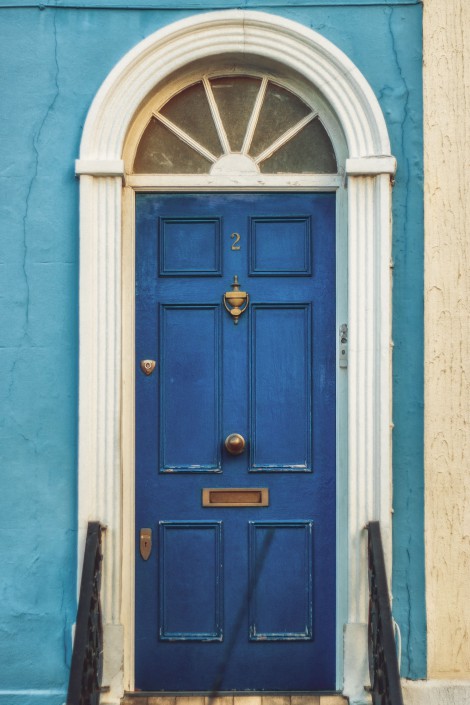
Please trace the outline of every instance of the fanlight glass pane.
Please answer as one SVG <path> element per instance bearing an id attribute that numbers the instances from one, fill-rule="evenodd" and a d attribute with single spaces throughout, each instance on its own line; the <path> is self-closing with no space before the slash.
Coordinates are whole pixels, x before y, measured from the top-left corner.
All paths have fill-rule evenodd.
<path id="1" fill-rule="evenodd" d="M 214 156 L 219 157 L 223 152 L 214 123 L 203 84 L 199 82 L 187 88 L 168 101 L 160 111 L 162 115 L 170 120 L 191 137 L 211 152 Z"/>
<path id="2" fill-rule="evenodd" d="M 214 174 L 223 174 L 228 164 L 245 164 L 256 174 L 257 168 L 263 173 L 337 173 L 337 163 L 332 143 L 320 120 L 308 105 L 290 91 L 269 80 L 251 76 L 225 76 L 196 82 L 171 98 L 150 120 L 139 142 L 134 163 L 134 173 L 177 174 L 207 174 L 213 169 Z M 227 155 L 244 155 L 231 159 Z"/>
<path id="3" fill-rule="evenodd" d="M 269 158 L 259 164 L 261 173 L 337 173 L 336 157 L 328 134 L 318 118 L 316 118 L 309 123 L 295 136 Z"/>
<path id="4" fill-rule="evenodd" d="M 250 150 L 250 155 L 255 157 L 261 153 L 283 134 L 311 112 L 310 108 L 291 92 L 270 82 L 269 81 Z"/>
<path id="5" fill-rule="evenodd" d="M 134 173 L 157 173 L 161 174 L 182 173 L 201 174 L 209 172 L 211 163 L 195 150 L 180 139 L 157 119 L 152 117 L 140 140 L 134 164 Z"/>
<path id="6" fill-rule="evenodd" d="M 235 76 L 212 79 L 211 84 L 222 122 L 226 132 L 232 152 L 241 152 L 247 127 L 261 83 L 260 79 L 252 77 Z"/>

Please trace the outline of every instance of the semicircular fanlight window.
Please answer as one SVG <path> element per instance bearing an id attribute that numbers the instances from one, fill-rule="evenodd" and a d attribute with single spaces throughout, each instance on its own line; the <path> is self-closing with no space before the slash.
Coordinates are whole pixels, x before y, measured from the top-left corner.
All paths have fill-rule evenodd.
<path id="1" fill-rule="evenodd" d="M 138 146 L 134 163 L 134 173 L 185 174 L 221 173 L 232 165 L 243 166 L 243 170 L 264 173 L 337 173 L 337 162 L 331 141 L 317 114 L 297 96 L 269 79 L 246 76 L 225 76 L 214 78 L 203 78 L 172 97 L 159 111 L 155 111 L 145 129 Z"/>

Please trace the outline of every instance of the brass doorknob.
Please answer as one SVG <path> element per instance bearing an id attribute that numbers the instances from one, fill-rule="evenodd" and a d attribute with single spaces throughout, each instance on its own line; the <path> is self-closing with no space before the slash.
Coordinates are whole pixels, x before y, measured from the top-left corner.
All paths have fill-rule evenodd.
<path id="1" fill-rule="evenodd" d="M 242 453 L 244 451 L 246 443 L 242 435 L 234 433 L 227 436 L 225 440 L 225 447 L 228 452 L 233 455 L 237 455 Z"/>

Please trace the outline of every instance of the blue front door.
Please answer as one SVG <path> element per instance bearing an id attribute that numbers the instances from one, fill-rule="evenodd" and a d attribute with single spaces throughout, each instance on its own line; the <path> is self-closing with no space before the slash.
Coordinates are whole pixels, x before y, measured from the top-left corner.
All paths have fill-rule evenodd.
<path id="1" fill-rule="evenodd" d="M 335 689 L 335 194 L 137 194 L 136 229 L 136 688 L 146 691 L 313 691 Z M 145 560 L 146 539 L 140 541 L 141 528 L 152 532 L 152 550 Z M 140 360 L 156 360 L 155 370 L 148 376 L 140 367 Z"/>

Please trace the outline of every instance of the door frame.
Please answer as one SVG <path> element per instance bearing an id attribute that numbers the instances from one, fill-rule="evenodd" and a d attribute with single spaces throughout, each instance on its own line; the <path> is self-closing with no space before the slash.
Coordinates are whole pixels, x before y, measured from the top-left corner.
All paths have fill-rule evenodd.
<path id="1" fill-rule="evenodd" d="M 391 299 L 390 294 L 391 178 L 396 168 L 383 115 L 371 88 L 352 62 L 330 42 L 306 27 L 281 17 L 253 11 L 230 10 L 197 15 L 167 26 L 138 44 L 112 70 L 96 96 L 86 120 L 76 172 L 80 179 L 80 275 L 78 583 L 87 521 L 97 519 L 107 526 L 102 588 L 105 655 L 104 685 L 111 686 L 102 703 L 118 703 L 124 689 L 133 688 L 134 522 L 134 237 L 134 190 L 267 190 L 337 190 L 338 289 L 338 323 L 349 323 L 349 370 L 338 370 L 338 414 L 337 543 L 338 579 L 348 590 L 337 591 L 338 688 L 356 702 L 367 700 L 363 687 L 367 677 L 367 577 L 365 524 L 372 519 L 381 520 L 389 577 L 391 565 Z M 172 73 L 194 62 L 228 54 L 249 55 L 255 60 L 299 74 L 329 103 L 343 132 L 347 151 L 344 177 L 328 184 L 320 176 L 297 180 L 287 187 L 270 180 L 250 184 L 233 177 L 217 184 L 212 180 L 182 183 L 138 183 L 125 173 L 124 144 L 141 103 Z"/>

